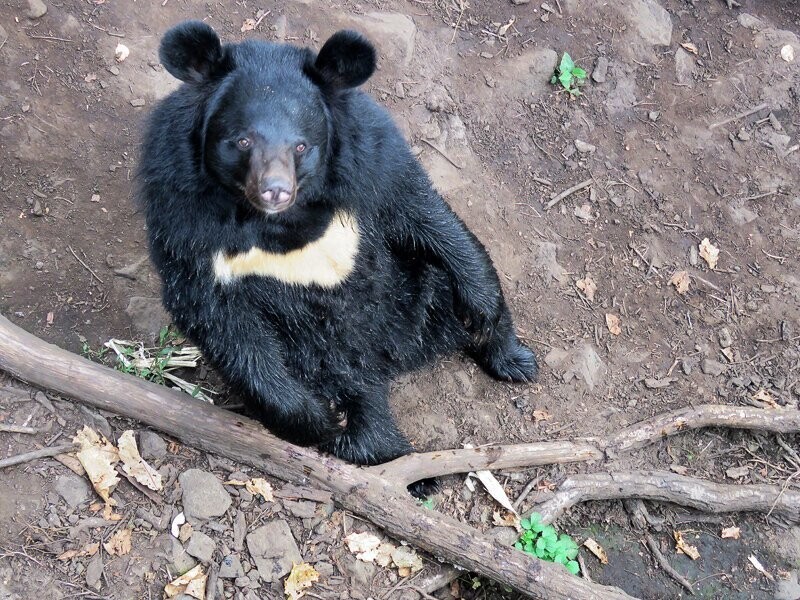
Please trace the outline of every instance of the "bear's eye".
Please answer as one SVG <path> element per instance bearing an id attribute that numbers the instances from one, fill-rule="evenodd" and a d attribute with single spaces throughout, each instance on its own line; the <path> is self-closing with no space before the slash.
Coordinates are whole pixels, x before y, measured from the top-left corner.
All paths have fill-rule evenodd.
<path id="1" fill-rule="evenodd" d="M 237 144 L 240 149 L 245 150 L 251 147 L 251 141 L 247 138 L 242 138 L 238 140 Z"/>
<path id="2" fill-rule="evenodd" d="M 301 143 L 297 145 L 295 149 L 298 154 L 299 154 L 303 153 L 306 149 L 306 145 L 302 143 Z"/>

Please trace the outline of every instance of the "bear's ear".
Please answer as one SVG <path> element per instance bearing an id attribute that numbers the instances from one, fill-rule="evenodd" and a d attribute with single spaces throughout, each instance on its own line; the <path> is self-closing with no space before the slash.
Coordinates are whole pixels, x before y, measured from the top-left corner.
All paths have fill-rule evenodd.
<path id="1" fill-rule="evenodd" d="M 159 50 L 159 59 L 169 73 L 181 81 L 192 83 L 198 83 L 219 75 L 224 69 L 224 56 L 219 37 L 209 25 L 199 21 L 186 21 L 168 30 L 162 39 Z"/>
<path id="2" fill-rule="evenodd" d="M 334 33 L 325 43 L 318 54 L 314 64 L 314 68 L 322 84 L 333 89 L 349 88 L 358 86 L 368 80 L 375 70 L 376 66 L 376 50 L 364 36 L 354 31 L 344 30 Z"/>

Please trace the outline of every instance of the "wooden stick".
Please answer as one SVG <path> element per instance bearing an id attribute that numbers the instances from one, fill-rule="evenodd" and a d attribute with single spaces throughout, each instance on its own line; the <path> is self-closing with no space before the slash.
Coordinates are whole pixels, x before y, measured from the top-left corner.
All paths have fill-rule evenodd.
<path id="1" fill-rule="evenodd" d="M 651 535 L 646 533 L 645 536 L 646 543 L 661 568 L 671 577 L 686 589 L 691 595 L 695 594 L 691 583 L 673 568 L 667 559 L 660 550 L 657 542 Z"/>
<path id="2" fill-rule="evenodd" d="M 455 167 L 462 171 L 463 167 L 457 163 L 451 158 L 440 148 L 431 142 L 424 138 L 420 138 L 422 142 L 423 142 L 439 153 L 443 157 Z"/>
<path id="3" fill-rule="evenodd" d="M 713 124 L 709 126 L 709 129 L 714 129 L 727 124 L 749 116 L 756 113 L 769 108 L 769 104 L 763 103 L 752 108 L 719 122 Z"/>
<path id="4" fill-rule="evenodd" d="M 313 484 L 329 491 L 338 505 L 374 523 L 396 538 L 406 540 L 437 557 L 500 582 L 534 598 L 549 600 L 591 598 L 599 600 L 626 599 L 631 597 L 615 588 L 592 584 L 573 576 L 559 565 L 538 560 L 525 553 L 503 546 L 472 528 L 449 517 L 424 508 L 412 500 L 405 489 L 392 480 L 379 477 L 372 471 L 349 464 L 311 449 L 294 446 L 271 435 L 258 423 L 175 391 L 108 368 L 51 345 L 26 332 L 0 315 L 0 368 L 20 379 L 82 401 L 92 406 L 131 418 L 158 429 L 188 445 L 225 456 L 297 485 Z"/>
<path id="5" fill-rule="evenodd" d="M 583 189 L 590 186 L 593 182 L 593 179 L 588 179 L 562 192 L 556 196 L 551 199 L 545 206 L 546 210 L 551 208 L 564 199 L 570 195 Z"/>
<path id="6" fill-rule="evenodd" d="M 794 521 L 800 520 L 800 492 L 769 485 L 746 485 L 718 484 L 663 471 L 597 473 L 571 476 L 563 482 L 552 498 L 536 506 L 534 510 L 542 515 L 542 522 L 548 524 L 560 517 L 565 511 L 579 503 L 592 500 L 604 500 L 630 498 L 637 498 L 674 503 L 713 513 L 756 511 L 781 513 Z"/>
<path id="7" fill-rule="evenodd" d="M 27 462 L 41 458 L 51 457 L 76 450 L 77 446 L 73 444 L 66 444 L 64 445 L 56 446 L 33 451 L 13 456 L 0 460 L 0 468 L 3 468 Z"/>
<path id="8" fill-rule="evenodd" d="M 103 281 L 74 251 L 70 245 L 68 248 L 72 254 L 76 259 L 93 277 L 97 279 L 99 283 L 103 283 Z"/>
<path id="9" fill-rule="evenodd" d="M 35 434 L 40 432 L 40 429 L 22 426 L 12 425 L 0 424 L 0 432 L 9 433 Z"/>

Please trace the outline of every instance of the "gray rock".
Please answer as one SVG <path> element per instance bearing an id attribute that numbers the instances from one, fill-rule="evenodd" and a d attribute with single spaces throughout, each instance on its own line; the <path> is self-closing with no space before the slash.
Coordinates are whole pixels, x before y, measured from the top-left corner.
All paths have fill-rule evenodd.
<path id="1" fill-rule="evenodd" d="M 562 376 L 563 382 L 568 383 L 574 379 L 581 380 L 590 391 L 599 383 L 606 373 L 605 364 L 593 346 L 587 343 L 583 343 L 569 350 L 554 348 L 544 356 L 544 362 L 552 369 L 564 372 Z"/>
<path id="2" fill-rule="evenodd" d="M 694 76 L 696 63 L 691 54 L 682 48 L 678 48 L 675 54 L 675 62 L 676 80 L 678 84 L 690 86 L 694 84 Z"/>
<path id="3" fill-rule="evenodd" d="M 727 327 L 723 327 L 719 332 L 718 336 L 720 345 L 723 348 L 729 348 L 733 343 L 733 339 L 731 333 Z"/>
<path id="4" fill-rule="evenodd" d="M 672 24 L 670 14 L 655 0 L 620 0 L 616 5 L 621 14 L 639 34 L 646 43 L 654 45 L 670 45 L 672 35 Z"/>
<path id="5" fill-rule="evenodd" d="M 334 571 L 334 567 L 330 562 L 321 561 L 314 564 L 314 568 L 320 575 L 323 580 L 333 575 Z"/>
<path id="6" fill-rule="evenodd" d="M 113 439 L 113 431 L 107 419 L 98 412 L 86 406 L 80 404 L 77 406 L 89 425 L 104 436 L 111 442 Z"/>
<path id="7" fill-rule="evenodd" d="M 592 73 L 592 79 L 597 83 L 604 83 L 607 79 L 607 74 L 609 66 L 609 61 L 606 57 L 602 56 L 598 58 L 598 59 L 594 69 Z"/>
<path id="8" fill-rule="evenodd" d="M 800 571 L 794 570 L 790 572 L 788 579 L 779 579 L 776 585 L 775 596 L 775 600 L 797 600 L 800 596 Z"/>
<path id="9" fill-rule="evenodd" d="M 660 111 L 651 111 L 648 113 L 648 117 L 651 122 L 657 122 L 661 115 Z"/>
<path id="10" fill-rule="evenodd" d="M 581 140 L 576 139 L 574 143 L 576 148 L 580 153 L 585 154 L 590 154 L 596 152 L 596 146 Z"/>
<path id="11" fill-rule="evenodd" d="M 245 536 L 247 531 L 247 526 L 245 514 L 242 510 L 239 510 L 234 518 L 233 527 L 233 549 L 238 552 L 239 552 L 243 549 Z"/>
<path id="12" fill-rule="evenodd" d="M 760 19 L 750 14 L 746 13 L 741 13 L 738 17 L 738 21 L 741 26 L 747 28 L 755 30 L 761 30 L 765 28 L 765 23 Z"/>
<path id="13" fill-rule="evenodd" d="M 41 0 L 28 0 L 29 10 L 27 14 L 28 18 L 33 19 L 38 19 L 45 15 L 48 9 L 46 4 Z"/>
<path id="14" fill-rule="evenodd" d="M 251 556 L 254 560 L 260 577 L 269 584 L 276 581 L 291 571 L 293 563 L 302 563 L 302 557 L 287 522 L 283 520 L 277 520 L 267 524 L 250 533 L 246 538 L 247 546 Z"/>
<path id="15" fill-rule="evenodd" d="M 89 499 L 90 492 L 90 488 L 88 483 L 82 478 L 76 475 L 70 474 L 57 477 L 54 483 L 54 489 L 64 500 L 70 508 L 74 508 Z"/>
<path id="16" fill-rule="evenodd" d="M 709 359 L 704 359 L 701 363 L 701 369 L 703 373 L 714 376 L 718 376 L 722 374 L 726 371 L 727 367 L 723 364 L 715 360 Z"/>
<path id="17" fill-rule="evenodd" d="M 193 531 L 185 551 L 190 555 L 205 563 L 210 563 L 216 545 L 215 541 L 207 535 L 199 531 Z"/>
<path id="18" fill-rule="evenodd" d="M 230 555 L 225 557 L 224 557 L 220 564 L 219 573 L 219 577 L 225 579 L 235 579 L 244 576 L 244 572 L 242 566 L 241 561 L 237 555 Z"/>
<path id="19" fill-rule="evenodd" d="M 513 5 L 522 5 L 527 4 L 531 1 L 529 0 L 511 0 Z"/>
<path id="20" fill-rule="evenodd" d="M 100 582 L 104 566 L 102 558 L 102 553 L 99 552 L 91 558 L 86 568 L 85 577 L 87 586 L 91 589 L 99 589 L 100 585 Z"/>
<path id="21" fill-rule="evenodd" d="M 317 503 L 309 501 L 300 501 L 284 500 L 283 503 L 285 508 L 294 516 L 298 518 L 313 518 L 316 514 Z"/>
<path id="22" fill-rule="evenodd" d="M 163 308 L 160 298 L 154 297 L 131 297 L 125 312 L 131 319 L 133 327 L 140 333 L 150 336 L 151 341 L 157 339 L 160 331 L 163 326 L 168 324 L 172 321 Z"/>
<path id="23" fill-rule="evenodd" d="M 179 476 L 179 481 L 182 491 L 182 503 L 186 516 L 204 520 L 223 515 L 231 505 L 231 497 L 214 474 L 197 469 L 191 469 L 186 471 Z"/>
<path id="24" fill-rule="evenodd" d="M 139 450 L 142 457 L 146 460 L 158 460 L 164 458 L 167 452 L 167 446 L 165 441 L 155 432 L 148 430 L 143 430 L 139 432 Z"/>

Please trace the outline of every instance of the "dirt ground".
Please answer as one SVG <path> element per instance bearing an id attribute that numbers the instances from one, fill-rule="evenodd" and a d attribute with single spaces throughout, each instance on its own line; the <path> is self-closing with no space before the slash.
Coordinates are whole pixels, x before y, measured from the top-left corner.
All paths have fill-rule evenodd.
<path id="1" fill-rule="evenodd" d="M 339 27 L 359 28 L 380 48 L 380 70 L 365 87 L 391 111 L 443 195 L 485 243 L 496 262 L 521 333 L 537 351 L 543 367 L 538 384 L 521 387 L 491 382 L 468 360 L 458 356 L 396 382 L 392 396 L 401 425 L 420 449 L 601 435 L 667 410 L 708 402 L 797 407 L 800 395 L 800 8 L 793 0 L 741 0 L 742 7 L 727 8 L 725 0 L 532 1 L 478 0 L 247 1 L 45 0 L 47 13 L 32 19 L 27 0 L 0 0 L 0 312 L 39 337 L 76 352 L 100 348 L 110 337 L 150 341 L 169 320 L 159 306 L 159 282 L 147 259 L 144 223 L 131 194 L 142 119 L 155 102 L 177 85 L 156 60 L 160 34 L 185 18 L 206 19 L 229 41 L 253 37 L 316 46 Z M 333 506 L 289 493 L 268 504 L 242 489 L 226 486 L 234 506 L 207 521 L 195 520 L 192 539 L 172 538 L 168 526 L 187 501 L 189 484 L 177 475 L 195 467 L 222 479 L 258 473 L 143 432 L 143 427 L 0 379 L 0 422 L 37 428 L 37 435 L 0 433 L 3 456 L 65 441 L 86 423 L 115 440 L 126 428 L 139 432 L 143 453 L 166 477 L 165 493 L 156 501 L 123 482 L 116 493 L 124 521 L 108 524 L 89 509 L 96 499 L 85 481 L 51 458 L 0 471 L 0 599 L 158 598 L 169 580 L 196 562 L 222 566 L 217 598 L 283 598 L 281 581 L 263 573 L 248 536 L 266 525 L 290 528 L 286 543 L 324 575 L 312 591 L 318 598 L 418 598 L 396 571 L 355 560 L 340 540 L 345 532 L 369 528 Z M 800 527 L 773 515 L 703 516 L 675 506 L 647 504 L 652 514 L 666 520 L 651 530 L 674 568 L 689 578 L 700 598 L 800 598 Z M 496 474 L 513 500 L 530 479 L 540 481 L 521 506 L 528 510 L 572 472 L 660 468 L 727 483 L 767 483 L 800 489 L 800 466 L 772 435 L 713 430 L 684 435 L 602 464 L 546 468 Z M 681 598 L 687 593 L 657 566 L 619 501 L 580 505 L 557 523 L 578 541 L 594 536 L 610 553 L 607 566 L 585 552 L 591 578 L 647 599 Z M 436 508 L 487 530 L 497 505 L 480 488 L 471 493 L 461 477 L 446 478 Z M 109 539 L 121 526 L 134 531 L 131 554 L 56 559 L 62 552 Z M 548 81 L 565 50 L 591 75 L 576 98 Z M 436 593 L 436 598 L 512 598 L 516 595 L 468 576 Z M 240 403 L 203 367 L 183 375 L 219 391 L 220 403 Z M 697 561 L 675 552 L 672 530 L 680 530 L 701 552 Z M 720 252 L 713 271 L 697 249 L 706 237 Z M 587 179 L 590 185 L 546 209 L 550 197 Z M 671 278 L 685 270 L 689 290 L 679 294 Z M 739 526 L 740 539 L 721 539 L 721 528 Z M 124 62 L 114 60 L 119 42 L 131 51 Z M 784 435 L 785 446 L 800 450 L 800 437 Z M 755 556 L 773 579 L 756 571 L 748 557 Z M 439 568 L 428 556 L 420 577 Z M 786 45 L 794 49 L 793 62 L 781 56 Z M 258 25 L 242 33 L 246 18 Z"/>

